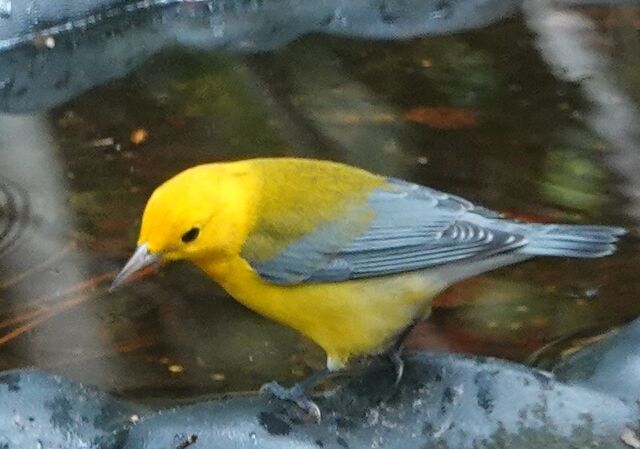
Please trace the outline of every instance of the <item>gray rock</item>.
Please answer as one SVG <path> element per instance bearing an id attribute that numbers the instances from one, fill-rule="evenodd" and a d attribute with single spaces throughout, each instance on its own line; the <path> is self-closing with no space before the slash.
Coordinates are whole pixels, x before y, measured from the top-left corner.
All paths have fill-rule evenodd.
<path id="1" fill-rule="evenodd" d="M 0 374 L 0 447 L 8 449 L 37 448 L 70 449 L 93 448 L 109 449 L 262 448 L 388 448 L 392 449 L 457 448 L 628 448 L 622 437 L 636 436 L 640 415 L 637 402 L 583 386 L 564 383 L 545 372 L 495 359 L 458 355 L 419 353 L 407 358 L 405 375 L 397 390 L 392 389 L 393 373 L 387 364 L 374 365 L 318 402 L 323 414 L 321 424 L 305 423 L 297 410 L 280 401 L 255 394 L 235 395 L 194 405 L 151 411 L 144 407 L 114 399 L 93 389 L 34 370 L 18 370 Z"/>
<path id="2" fill-rule="evenodd" d="M 557 364 L 552 370 L 558 378 L 568 383 L 581 385 L 631 401 L 640 401 L 640 320 L 637 319 L 626 326 L 609 334 L 596 343 L 581 350 Z"/>
<path id="3" fill-rule="evenodd" d="M 69 8 L 53 11 L 52 5 L 60 2 L 50 1 L 47 7 L 31 9 L 31 22 L 22 19 L 20 14 L 11 17 L 17 23 L 4 26 L 0 17 L 0 111 L 17 113 L 46 109 L 66 101 L 95 86 L 126 75 L 150 56 L 169 46 L 181 45 L 192 48 L 241 52 L 258 52 L 277 48 L 306 33 L 317 32 L 381 39 L 405 38 L 419 35 L 451 33 L 482 27 L 506 17 L 516 10 L 521 0 L 400 0 L 376 2 L 365 0 L 274 0 L 248 1 L 244 0 L 196 1 L 155 0 L 131 2 L 129 7 L 115 7 L 89 16 L 86 8 L 69 9 L 77 3 L 85 5 L 92 3 L 67 1 Z M 30 0 L 12 0 L 20 12 Z M 46 23 L 46 27 L 18 26 L 27 22 Z M 94 2 L 96 6 L 113 5 L 113 1 Z M 67 16 L 77 18 L 67 20 L 61 13 L 66 11 Z"/>
<path id="4" fill-rule="evenodd" d="M 24 37 L 37 31 L 55 26 L 62 28 L 74 21 L 123 2 L 119 0 L 0 0 L 0 48 L 12 43 L 18 42 Z"/>
<path id="5" fill-rule="evenodd" d="M 279 401 L 256 396 L 238 397 L 160 412 L 147 417 L 129 433 L 125 449 L 160 448 L 218 448 L 235 449 L 255 447 L 266 448 L 385 448 L 389 449 L 456 448 L 622 448 L 627 447 L 621 439 L 622 433 L 636 430 L 639 415 L 637 405 L 603 393 L 561 383 L 547 373 L 499 360 L 457 355 L 418 354 L 409 359 L 405 376 L 397 391 L 389 397 L 393 375 L 389 369 L 379 366 L 371 369 L 328 398 L 318 402 L 324 417 L 320 425 L 306 423 Z"/>
<path id="6" fill-rule="evenodd" d="M 0 374 L 0 449 L 26 449 L 30 448 L 55 449 L 82 449 L 93 448 L 108 449 L 120 447 L 122 440 L 125 436 L 132 416 L 136 413 L 133 407 L 125 402 L 117 400 L 93 388 L 74 383 L 68 380 L 36 370 L 10 370 Z"/>

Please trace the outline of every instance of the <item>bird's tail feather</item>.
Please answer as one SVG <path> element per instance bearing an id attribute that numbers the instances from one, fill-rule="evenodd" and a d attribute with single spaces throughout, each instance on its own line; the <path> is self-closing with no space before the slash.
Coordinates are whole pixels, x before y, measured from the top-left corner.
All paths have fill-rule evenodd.
<path id="1" fill-rule="evenodd" d="M 616 243 L 619 237 L 626 233 L 625 228 L 591 225 L 554 225 L 539 225 L 539 230 L 528 233 L 529 243 L 520 250 L 521 253 L 532 255 L 554 256 L 584 258 L 595 258 L 602 257 L 612 254 L 616 249 Z"/>

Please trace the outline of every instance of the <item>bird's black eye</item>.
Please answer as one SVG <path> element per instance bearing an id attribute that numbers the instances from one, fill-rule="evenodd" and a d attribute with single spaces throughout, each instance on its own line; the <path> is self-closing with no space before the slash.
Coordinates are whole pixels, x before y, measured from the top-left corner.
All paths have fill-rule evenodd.
<path id="1" fill-rule="evenodd" d="M 199 228 L 195 227 L 190 229 L 190 230 L 183 234 L 181 238 L 182 242 L 187 243 L 195 240 L 198 236 L 200 231 Z"/>

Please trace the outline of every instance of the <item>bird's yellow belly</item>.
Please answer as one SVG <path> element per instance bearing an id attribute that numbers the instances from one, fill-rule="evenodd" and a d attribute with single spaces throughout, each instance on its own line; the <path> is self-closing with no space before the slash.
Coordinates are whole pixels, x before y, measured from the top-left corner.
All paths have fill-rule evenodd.
<path id="1" fill-rule="evenodd" d="M 314 341 L 327 352 L 327 366 L 331 369 L 341 369 L 351 357 L 375 353 L 387 348 L 398 334 L 414 321 L 427 316 L 430 310 L 431 297 L 445 286 L 424 272 L 418 272 L 375 278 L 336 283 L 321 283 L 287 286 L 270 284 L 262 280 L 243 260 L 239 259 L 222 265 L 200 265 L 203 269 L 222 285 L 232 297 L 253 310 L 276 321 L 294 328 Z"/>

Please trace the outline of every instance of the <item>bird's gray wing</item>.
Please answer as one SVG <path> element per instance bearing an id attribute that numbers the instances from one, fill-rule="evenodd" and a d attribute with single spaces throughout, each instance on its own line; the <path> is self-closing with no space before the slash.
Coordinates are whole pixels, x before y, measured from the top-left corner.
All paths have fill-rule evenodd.
<path id="1" fill-rule="evenodd" d="M 325 223 L 314 232 L 303 237 L 287 246 L 275 256 L 267 260 L 256 260 L 249 251 L 243 251 L 243 256 L 263 279 L 276 284 L 289 285 L 318 282 L 333 282 L 381 276 L 422 269 L 467 259 L 484 257 L 513 250 L 527 243 L 523 235 L 503 230 L 493 224 L 502 222 L 498 213 L 476 206 L 462 198 L 396 179 L 389 179 L 386 188 L 374 190 L 370 195 L 366 204 L 350 208 L 338 219 Z M 361 218 L 363 214 L 372 214 L 373 218 L 365 230 L 345 241 L 350 226 Z"/>

